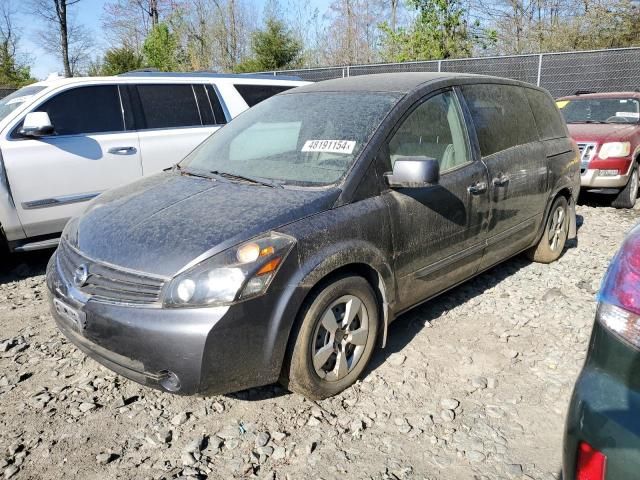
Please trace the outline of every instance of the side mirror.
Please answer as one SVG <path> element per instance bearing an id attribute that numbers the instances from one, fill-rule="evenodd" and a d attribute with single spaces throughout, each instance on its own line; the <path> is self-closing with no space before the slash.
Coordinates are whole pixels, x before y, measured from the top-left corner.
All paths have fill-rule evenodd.
<path id="1" fill-rule="evenodd" d="M 439 163 L 436 159 L 424 156 L 414 156 L 412 157 L 404 157 L 395 161 L 392 173 L 385 174 L 386 180 L 390 188 L 418 188 L 437 184 L 439 180 Z"/>
<path id="2" fill-rule="evenodd" d="M 49 117 L 47 112 L 30 112 L 25 116 L 22 127 L 19 134 L 30 137 L 39 137 L 49 135 L 54 132 L 54 127 Z"/>

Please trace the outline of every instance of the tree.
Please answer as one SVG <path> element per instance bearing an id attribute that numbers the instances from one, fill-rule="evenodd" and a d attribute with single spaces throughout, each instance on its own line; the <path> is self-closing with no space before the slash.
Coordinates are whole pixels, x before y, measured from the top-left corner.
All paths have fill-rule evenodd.
<path id="1" fill-rule="evenodd" d="M 30 0 L 30 5 L 33 13 L 40 16 L 48 25 L 49 30 L 43 34 L 48 40 L 48 49 L 55 53 L 59 53 L 63 64 L 64 74 L 67 78 L 74 75 L 73 62 L 77 64 L 85 54 L 89 38 L 88 34 L 82 26 L 78 26 L 74 27 L 70 25 L 68 15 L 68 8 L 79 3 L 82 0 Z M 74 55 L 70 55 L 70 46 L 74 42 L 82 44 L 80 48 L 75 50 Z M 57 36 L 57 41 L 50 41 L 54 35 Z"/>
<path id="2" fill-rule="evenodd" d="M 106 51 L 101 62 L 93 65 L 89 72 L 90 75 L 116 75 L 130 71 L 136 70 L 142 68 L 144 64 L 142 56 L 137 53 L 130 46 L 121 46 L 123 47 L 110 49 Z"/>
<path id="3" fill-rule="evenodd" d="M 143 53 L 145 62 L 148 66 L 156 68 L 162 71 L 173 71 L 177 69 L 179 65 L 179 58 L 178 41 L 176 37 L 165 23 L 160 23 L 152 28 L 143 45 Z"/>
<path id="4" fill-rule="evenodd" d="M 0 86 L 19 87 L 34 81 L 31 77 L 29 66 L 18 58 L 17 47 L 19 39 L 14 26 L 14 18 L 16 11 L 10 2 L 6 2 L 0 5 Z"/>
<path id="5" fill-rule="evenodd" d="M 400 28 L 395 32 L 386 24 L 381 25 L 384 35 L 383 46 L 386 50 L 386 60 L 398 61 L 440 59 L 467 56 L 471 53 L 473 45 L 473 37 L 470 32 L 464 16 L 466 12 L 462 5 L 461 0 L 408 0 L 409 7 L 414 9 L 417 15 L 413 24 L 407 28 Z"/>
<path id="6" fill-rule="evenodd" d="M 110 0 L 104 4 L 101 20 L 103 30 L 107 39 L 113 44 L 122 45 L 133 48 L 137 54 L 141 53 L 144 40 L 152 28 L 160 23 L 171 12 L 174 2 L 170 0 Z"/>
<path id="7" fill-rule="evenodd" d="M 299 63 L 302 51 L 302 46 L 300 42 L 286 27 L 283 22 L 274 18 L 269 18 L 266 23 L 265 29 L 254 32 L 252 36 L 252 49 L 254 56 L 238 65 L 235 70 L 241 72 L 253 71 L 274 70 L 297 66 Z"/>

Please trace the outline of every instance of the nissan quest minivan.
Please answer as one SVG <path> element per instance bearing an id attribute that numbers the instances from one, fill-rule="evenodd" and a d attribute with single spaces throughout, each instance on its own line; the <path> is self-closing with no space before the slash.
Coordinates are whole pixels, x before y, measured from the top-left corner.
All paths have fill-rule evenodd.
<path id="1" fill-rule="evenodd" d="M 27 86 L 0 100 L 0 255 L 7 246 L 10 251 L 26 251 L 55 247 L 66 222 L 84 211 L 88 202 L 101 193 L 174 165 L 216 130 L 246 109 L 275 94 L 306 83 L 287 77 L 198 73 L 170 73 L 138 71 L 111 77 L 54 78 Z"/>
<path id="2" fill-rule="evenodd" d="M 549 93 L 531 85 L 498 78 L 458 74 L 402 73 L 332 80 L 302 87 L 269 98 L 223 127 L 172 169 L 105 193 L 94 200 L 83 215 L 70 221 L 46 272 L 52 312 L 61 331 L 84 352 L 116 372 L 146 385 L 181 394 L 223 393 L 280 381 L 291 390 L 316 400 L 335 395 L 355 382 L 364 371 L 377 344 L 385 344 L 389 324 L 402 312 L 525 250 L 532 260 L 549 263 L 561 257 L 567 238 L 576 236 L 575 201 L 580 189 L 579 154 Z"/>

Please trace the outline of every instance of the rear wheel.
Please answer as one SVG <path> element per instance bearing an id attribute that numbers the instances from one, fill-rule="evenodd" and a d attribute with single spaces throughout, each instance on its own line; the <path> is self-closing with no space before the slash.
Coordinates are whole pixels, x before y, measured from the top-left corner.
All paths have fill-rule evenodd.
<path id="1" fill-rule="evenodd" d="M 559 258 L 564 248 L 567 239 L 569 223 L 568 210 L 568 202 L 564 196 L 560 196 L 555 199 L 550 210 L 543 234 L 537 245 L 527 251 L 527 255 L 531 260 L 541 263 L 551 263 Z"/>
<path id="2" fill-rule="evenodd" d="M 638 194 L 639 180 L 638 168 L 635 164 L 627 184 L 619 193 L 615 200 L 611 203 L 614 208 L 634 208 Z"/>
<path id="3" fill-rule="evenodd" d="M 364 371 L 375 348 L 379 319 L 377 300 L 374 292 L 369 284 L 364 278 L 357 276 L 348 276 L 339 279 L 323 288 L 307 305 L 301 313 L 302 317 L 295 335 L 288 359 L 284 367 L 281 382 L 292 391 L 314 400 L 326 398 L 337 394 L 352 385 Z"/>

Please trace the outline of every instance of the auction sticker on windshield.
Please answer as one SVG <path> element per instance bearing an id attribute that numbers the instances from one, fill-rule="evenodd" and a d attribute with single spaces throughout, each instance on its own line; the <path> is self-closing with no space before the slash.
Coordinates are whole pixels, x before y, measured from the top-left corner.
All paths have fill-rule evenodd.
<path id="1" fill-rule="evenodd" d="M 300 151 L 305 152 L 313 152 L 336 153 L 351 154 L 355 147 L 356 143 L 355 141 L 339 140 L 307 140 Z"/>

